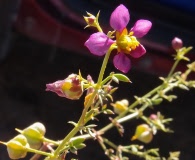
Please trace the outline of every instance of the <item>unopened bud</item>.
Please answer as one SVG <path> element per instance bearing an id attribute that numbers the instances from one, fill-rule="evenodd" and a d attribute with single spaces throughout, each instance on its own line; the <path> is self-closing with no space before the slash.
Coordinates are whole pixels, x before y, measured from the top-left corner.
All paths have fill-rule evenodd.
<path id="1" fill-rule="evenodd" d="M 159 117 L 155 114 L 151 114 L 149 118 L 152 120 L 157 120 L 158 118 Z"/>
<path id="2" fill-rule="evenodd" d="M 57 96 L 65 97 L 69 99 L 74 100 L 78 99 L 82 96 L 83 92 L 83 88 L 80 78 L 80 76 L 76 74 L 72 74 L 70 75 L 66 78 L 67 79 L 57 81 L 53 83 L 51 83 L 46 85 L 46 91 L 50 91 L 54 92 L 59 95 Z"/>
<path id="3" fill-rule="evenodd" d="M 91 27 L 89 26 L 97 27 L 99 15 L 99 11 L 96 17 L 92 14 L 87 12 L 87 15 L 89 16 L 84 16 L 84 20 L 86 21 L 87 25 L 86 27 Z"/>
<path id="4" fill-rule="evenodd" d="M 134 136 L 130 139 L 132 140 L 136 140 L 136 139 L 142 142 L 147 143 L 151 142 L 151 141 L 153 138 L 152 129 L 146 124 L 142 124 L 138 126 L 137 126 Z"/>
<path id="5" fill-rule="evenodd" d="M 183 46 L 183 42 L 180 38 L 176 37 L 172 40 L 172 47 L 176 50 L 181 49 Z"/>
<path id="6" fill-rule="evenodd" d="M 87 89 L 87 94 L 85 95 L 87 95 L 94 92 L 94 88 L 92 87 L 94 83 L 94 82 L 91 76 L 89 75 L 88 74 L 87 79 L 88 83 L 92 86 Z"/>
<path id="7" fill-rule="evenodd" d="M 129 102 L 127 101 L 129 100 L 124 99 L 120 101 L 116 101 L 115 103 L 111 103 L 112 107 L 113 105 L 114 111 L 115 113 L 119 114 L 128 109 Z"/>

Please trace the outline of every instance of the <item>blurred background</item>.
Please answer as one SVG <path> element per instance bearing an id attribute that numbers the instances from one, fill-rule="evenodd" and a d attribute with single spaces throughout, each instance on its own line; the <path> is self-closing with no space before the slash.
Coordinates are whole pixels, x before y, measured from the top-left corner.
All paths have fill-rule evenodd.
<path id="1" fill-rule="evenodd" d="M 87 11 L 96 15 L 100 9 L 100 24 L 105 31 L 110 31 L 109 20 L 111 12 L 121 3 L 125 5 L 130 10 L 131 17 L 129 28 L 139 19 L 149 19 L 153 24 L 151 31 L 144 37 L 140 40 L 147 50 L 147 54 L 140 59 L 133 59 L 133 69 L 127 74 L 133 83 L 129 85 L 120 83 L 120 88 L 114 96 L 115 100 L 126 98 L 132 102 L 134 95 L 140 96 L 161 83 L 157 76 L 165 76 L 173 63 L 173 57 L 174 51 L 171 47 L 171 40 L 175 37 L 180 37 L 183 41 L 185 46 L 195 46 L 195 1 L 191 0 L 117 0 L 50 0 L 0 0 L 0 104 L 1 108 L 0 115 L 0 141 L 7 141 L 18 133 L 14 130 L 16 127 L 22 129 L 35 122 L 40 121 L 46 125 L 48 138 L 62 139 L 67 132 L 73 127 L 66 122 L 71 120 L 77 121 L 82 109 L 82 99 L 78 101 L 72 101 L 61 98 L 50 92 L 45 92 L 45 84 L 67 77 L 70 73 L 78 73 L 79 68 L 85 78 L 89 73 L 96 81 L 103 57 L 96 57 L 90 54 L 83 44 L 95 30 L 92 28 L 83 29 L 86 25 L 83 18 Z M 168 134 L 160 133 L 155 136 L 154 140 L 148 147 L 160 147 L 163 156 L 167 156 L 169 151 L 181 150 L 181 160 L 193 160 L 195 156 L 195 139 L 194 134 L 195 120 L 194 113 L 195 101 L 194 103 L 195 89 L 189 91 L 175 90 L 178 95 L 178 99 L 172 103 L 165 102 L 154 110 L 150 110 L 150 112 L 155 112 L 159 110 L 167 117 L 172 117 L 175 119 L 169 126 L 176 132 L 173 134 Z M 107 159 L 100 148 L 95 141 L 89 141 L 88 144 L 91 145 L 79 153 L 76 157 L 80 159 Z M 118 138 L 117 133 L 110 137 L 119 143 L 126 144 L 134 132 L 134 127 L 142 122 L 138 120 L 130 124 L 123 124 L 127 127 L 126 132 L 122 140 Z M 1 145 L 0 148 L 0 160 L 8 160 L 6 147 Z M 108 121 L 108 117 L 100 117 L 99 127 L 104 126 Z M 117 72 L 111 61 L 108 65 L 107 71 L 108 75 L 112 71 Z M 195 60 L 195 56 L 194 49 L 188 54 L 192 61 Z M 178 68 L 184 70 L 187 63 L 181 63 Z M 195 78 L 194 74 L 191 78 Z"/>

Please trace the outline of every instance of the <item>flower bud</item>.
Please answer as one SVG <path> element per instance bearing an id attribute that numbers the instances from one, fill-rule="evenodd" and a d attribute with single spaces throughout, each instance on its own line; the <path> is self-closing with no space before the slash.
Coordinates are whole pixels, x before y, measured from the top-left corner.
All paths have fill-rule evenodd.
<path id="1" fill-rule="evenodd" d="M 172 47 L 176 50 L 181 49 L 183 46 L 183 42 L 180 38 L 176 37 L 172 40 Z"/>
<path id="2" fill-rule="evenodd" d="M 89 26 L 97 27 L 98 19 L 99 15 L 99 11 L 96 17 L 92 14 L 87 12 L 88 17 L 84 16 L 84 20 L 86 21 L 87 25 L 86 27 L 91 27 Z"/>
<path id="3" fill-rule="evenodd" d="M 158 118 L 159 117 L 155 114 L 151 114 L 149 118 L 152 120 L 157 120 Z"/>
<path id="4" fill-rule="evenodd" d="M 93 86 L 94 82 L 91 76 L 89 75 L 88 74 L 87 79 L 88 83 L 92 86 Z M 85 95 L 87 95 L 94 92 L 94 88 L 93 87 L 89 87 L 87 90 L 87 94 Z"/>
<path id="5" fill-rule="evenodd" d="M 112 107 L 113 105 L 114 111 L 115 113 L 119 114 L 128 109 L 129 102 L 127 101 L 129 100 L 124 99 L 120 101 L 116 101 L 115 103 L 111 103 Z"/>
<path id="6" fill-rule="evenodd" d="M 78 99 L 82 96 L 83 92 L 83 88 L 80 78 L 80 76 L 75 74 L 70 74 L 72 75 L 69 75 L 66 79 L 57 81 L 53 83 L 47 84 L 46 85 L 46 91 L 50 91 L 54 92 L 59 95 L 57 96 L 64 97 L 65 97 L 69 99 L 74 100 Z"/>
<path id="7" fill-rule="evenodd" d="M 12 159 L 17 159 L 24 158 L 26 156 L 27 152 L 26 146 L 27 147 L 29 146 L 27 142 L 27 140 L 25 136 L 20 134 L 20 135 L 17 136 L 12 139 L 6 143 L 8 154 L 11 160 Z"/>
<path id="8" fill-rule="evenodd" d="M 23 130 L 15 129 L 19 132 L 25 136 L 31 148 L 35 149 L 39 149 L 41 146 L 43 142 L 43 140 L 46 130 L 43 124 L 39 122 L 37 122 L 33 124 Z"/>
<path id="9" fill-rule="evenodd" d="M 142 142 L 147 143 L 151 142 L 151 141 L 153 138 L 152 129 L 146 124 L 142 124 L 138 126 L 137 127 L 134 135 L 131 139 L 131 140 L 135 140 L 136 139 Z"/>

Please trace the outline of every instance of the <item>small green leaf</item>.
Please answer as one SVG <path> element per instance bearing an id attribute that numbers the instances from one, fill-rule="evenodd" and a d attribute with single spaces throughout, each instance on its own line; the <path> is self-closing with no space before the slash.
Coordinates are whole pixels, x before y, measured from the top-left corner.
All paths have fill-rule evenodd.
<path id="1" fill-rule="evenodd" d="M 83 143 L 78 144 L 80 145 L 75 145 L 75 148 L 78 149 L 82 149 L 87 146 Z"/>
<path id="2" fill-rule="evenodd" d="M 105 109 L 103 113 L 106 114 L 115 114 L 112 110 L 108 109 L 106 109 L 106 111 Z"/>
<path id="3" fill-rule="evenodd" d="M 84 128 L 93 128 L 97 126 L 98 125 L 92 124 L 88 125 Z"/>
<path id="4" fill-rule="evenodd" d="M 112 79 L 114 82 L 119 83 L 119 79 L 115 76 L 113 74 Z"/>
<path id="5" fill-rule="evenodd" d="M 95 112 L 99 112 L 98 111 L 97 109 L 90 109 L 92 110 L 88 111 L 85 117 L 85 119 L 92 118 L 93 117 Z"/>
<path id="6" fill-rule="evenodd" d="M 185 90 L 189 90 L 189 88 L 183 84 L 179 84 L 178 87 Z"/>
<path id="7" fill-rule="evenodd" d="M 152 104 L 154 105 L 158 105 L 164 100 L 162 98 L 158 98 L 154 100 L 152 100 Z"/>
<path id="8" fill-rule="evenodd" d="M 173 99 L 176 99 L 178 97 L 174 95 L 169 95 L 168 97 L 167 95 L 167 99 L 170 103 Z"/>
<path id="9" fill-rule="evenodd" d="M 91 137 L 95 138 L 95 136 L 89 127 L 88 129 L 87 127 L 87 132 Z"/>
<path id="10" fill-rule="evenodd" d="M 113 100 L 113 98 L 111 94 L 107 94 L 107 96 L 112 102 Z"/>
<path id="11" fill-rule="evenodd" d="M 105 104 L 102 106 L 102 110 L 105 110 L 107 108 L 107 104 Z"/>
<path id="12" fill-rule="evenodd" d="M 131 82 L 129 78 L 126 76 L 122 74 L 113 74 L 113 76 L 117 78 L 119 81 L 126 82 Z"/>
<path id="13" fill-rule="evenodd" d="M 111 89 L 109 93 L 109 94 L 113 94 L 118 88 L 119 87 L 114 87 L 116 88 Z"/>
<path id="14" fill-rule="evenodd" d="M 70 152 L 77 155 L 77 149 L 73 147 L 71 147 L 70 150 Z"/>
<path id="15" fill-rule="evenodd" d="M 71 143 L 71 146 L 76 146 L 80 144 L 85 141 L 85 138 L 78 138 L 74 140 L 73 140 L 69 143 Z"/>
<path id="16" fill-rule="evenodd" d="M 76 128 L 77 125 L 78 124 L 72 121 L 67 122 L 75 126 Z"/>
<path id="17" fill-rule="evenodd" d="M 159 149 L 157 148 L 153 148 L 155 149 L 151 149 L 147 151 L 147 153 L 157 156 L 159 156 Z"/>

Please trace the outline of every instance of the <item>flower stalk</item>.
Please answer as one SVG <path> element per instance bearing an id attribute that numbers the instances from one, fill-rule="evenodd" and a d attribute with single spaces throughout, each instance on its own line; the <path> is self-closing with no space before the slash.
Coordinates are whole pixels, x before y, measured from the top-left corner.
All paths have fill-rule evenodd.
<path id="1" fill-rule="evenodd" d="M 108 50 L 106 54 L 103 62 L 102 65 L 99 75 L 99 77 L 96 85 L 95 90 L 92 94 L 92 97 L 91 95 L 90 99 L 83 110 L 82 114 L 77 124 L 72 130 L 62 141 L 54 152 L 53 155 L 54 158 L 57 158 L 60 153 L 60 152 L 70 140 L 73 137 L 80 131 L 81 127 L 83 127 L 85 124 L 85 117 L 87 112 L 92 104 L 95 97 L 98 91 L 101 87 L 100 85 L 102 81 L 104 74 L 109 58 L 111 52 L 115 47 L 116 46 L 112 45 L 109 50 Z"/>

